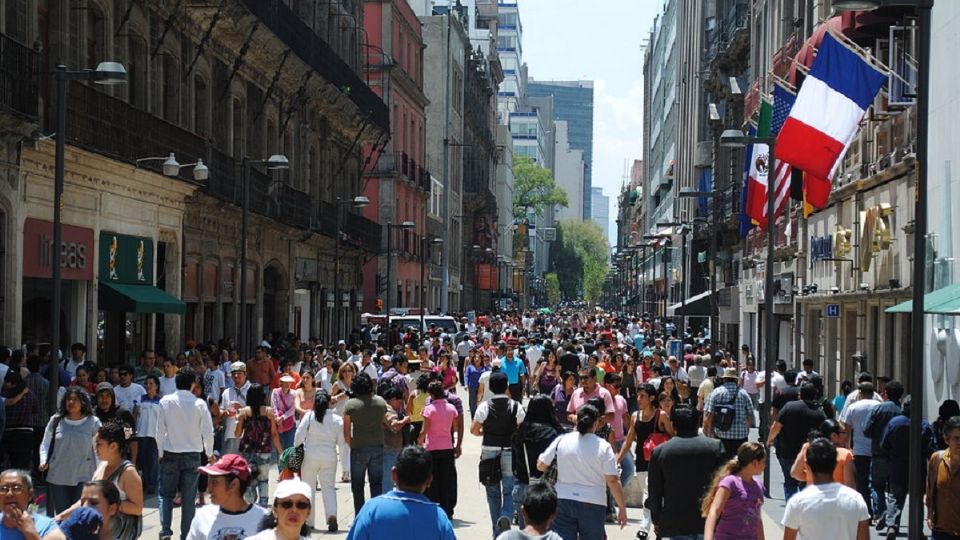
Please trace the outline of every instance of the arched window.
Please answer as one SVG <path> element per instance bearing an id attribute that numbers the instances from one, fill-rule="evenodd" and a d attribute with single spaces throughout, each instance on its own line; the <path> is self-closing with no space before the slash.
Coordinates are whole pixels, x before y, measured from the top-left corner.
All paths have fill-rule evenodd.
<path id="1" fill-rule="evenodd" d="M 163 118 L 172 123 L 179 123 L 179 93 L 180 89 L 179 80 L 179 64 L 176 58 L 170 53 L 160 53 L 158 59 L 159 77 L 157 81 L 157 88 L 160 94 L 160 106 L 158 111 Z"/>

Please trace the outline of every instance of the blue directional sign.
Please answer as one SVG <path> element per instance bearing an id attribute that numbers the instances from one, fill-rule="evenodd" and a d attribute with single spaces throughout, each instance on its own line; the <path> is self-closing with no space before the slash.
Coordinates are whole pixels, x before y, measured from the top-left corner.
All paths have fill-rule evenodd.
<path id="1" fill-rule="evenodd" d="M 840 317 L 840 304 L 826 304 L 826 316 L 828 317 L 835 318 Z"/>

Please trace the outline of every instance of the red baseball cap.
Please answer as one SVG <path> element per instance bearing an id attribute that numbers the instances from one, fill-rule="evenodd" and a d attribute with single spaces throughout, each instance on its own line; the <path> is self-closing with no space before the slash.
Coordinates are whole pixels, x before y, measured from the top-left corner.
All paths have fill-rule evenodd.
<path id="1" fill-rule="evenodd" d="M 199 467 L 199 471 L 212 476 L 222 476 L 231 474 L 243 481 L 247 481 L 250 476 L 250 469 L 247 460 L 238 454 L 226 454 L 218 461 L 210 465 Z"/>

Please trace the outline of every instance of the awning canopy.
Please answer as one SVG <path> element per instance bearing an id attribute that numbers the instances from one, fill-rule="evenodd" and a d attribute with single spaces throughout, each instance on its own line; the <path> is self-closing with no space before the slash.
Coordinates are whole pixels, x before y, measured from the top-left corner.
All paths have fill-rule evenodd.
<path id="1" fill-rule="evenodd" d="M 711 293 L 709 290 L 692 297 L 688 299 L 684 302 L 678 303 L 668 307 L 667 314 L 674 316 L 692 316 L 707 317 L 719 315 L 719 312 L 717 308 L 711 300 Z"/>
<path id="2" fill-rule="evenodd" d="M 924 295 L 924 312 L 930 314 L 960 315 L 960 284 L 954 284 L 930 292 Z M 913 307 L 911 299 L 886 309 L 885 312 L 890 313 L 912 313 Z"/>
<path id="3" fill-rule="evenodd" d="M 155 286 L 147 285 L 137 285 L 112 283 L 100 280 L 99 285 L 99 308 L 104 311 L 143 313 L 165 313 L 184 314 L 186 306 L 182 301 Z"/>

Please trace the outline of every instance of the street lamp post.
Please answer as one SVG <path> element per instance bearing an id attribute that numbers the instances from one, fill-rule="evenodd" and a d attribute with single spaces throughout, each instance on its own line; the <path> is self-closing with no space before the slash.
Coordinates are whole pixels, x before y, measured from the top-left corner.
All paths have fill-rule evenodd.
<path id="1" fill-rule="evenodd" d="M 67 97 L 69 81 L 74 80 L 92 81 L 97 84 L 108 85 L 119 84 L 127 81 L 127 74 L 123 65 L 115 62 L 102 62 L 93 70 L 69 70 L 63 65 L 58 65 L 55 72 L 57 111 L 57 125 L 55 155 L 53 216 L 53 247 L 52 282 L 51 322 L 52 326 L 51 349 L 48 370 L 48 376 L 51 388 L 56 389 L 59 385 L 60 320 L 62 285 L 61 254 L 62 234 L 62 219 L 61 210 L 64 187 L 65 166 L 64 164 L 67 127 Z M 50 411 L 57 410 L 57 393 L 52 390 L 49 394 Z"/>
<path id="2" fill-rule="evenodd" d="M 336 198 L 335 212 L 336 216 L 335 233 L 334 285 L 335 305 L 336 307 L 334 311 L 335 339 L 339 339 L 339 336 L 344 336 L 340 314 L 341 314 L 340 271 L 340 251 L 342 230 L 343 210 L 343 206 L 350 206 L 354 208 L 363 208 L 369 205 L 369 199 L 364 196 L 358 196 L 351 199 L 344 200 L 339 197 Z"/>
<path id="3" fill-rule="evenodd" d="M 420 317 L 421 327 L 422 331 L 425 330 L 425 313 L 427 305 L 427 299 L 425 283 L 427 279 L 426 272 L 427 261 L 432 262 L 432 245 L 442 245 L 444 241 L 442 237 L 434 237 L 428 243 L 425 235 L 421 240 L 421 269 L 420 292 L 421 296 L 420 301 L 421 312 Z"/>
<path id="4" fill-rule="evenodd" d="M 412 221 L 405 221 L 398 224 L 390 222 L 386 223 L 387 231 L 386 276 L 385 313 L 389 333 L 389 320 L 391 305 L 391 291 L 393 287 L 391 282 L 392 242 L 392 238 L 393 230 L 409 230 L 415 228 L 415 223 Z M 394 345 L 388 342 L 388 346 Z"/>
<path id="5" fill-rule="evenodd" d="M 833 5 L 837 10 L 869 10 L 881 7 L 913 7 L 917 9 L 918 54 L 916 59 L 917 71 L 917 114 L 916 191 L 914 202 L 914 250 L 911 283 L 912 294 L 911 345 L 909 380 L 909 393 L 915 402 L 909 425 L 908 509 L 908 538 L 912 540 L 924 539 L 923 499 L 924 495 L 923 472 L 925 461 L 921 444 L 925 366 L 925 352 L 924 348 L 925 322 L 924 300 L 925 288 L 927 225 L 928 158 L 929 82 L 930 65 L 931 17 L 934 0 L 834 0 Z"/>
<path id="6" fill-rule="evenodd" d="M 765 268 L 764 293 L 764 308 L 765 312 L 764 331 L 765 374 L 764 395 L 765 404 L 769 408 L 772 398 L 772 390 L 771 375 L 774 370 L 776 361 L 775 340 L 775 318 L 773 308 L 774 267 L 775 229 L 774 215 L 775 211 L 775 191 L 771 181 L 772 175 L 768 174 L 767 187 L 767 199 L 766 203 L 768 220 L 767 229 L 767 254 Z M 728 129 L 721 134 L 720 145 L 729 148 L 742 148 L 749 144 L 763 144 L 768 145 L 768 154 L 771 158 L 769 162 L 773 171 L 776 137 L 750 137 L 735 129 Z M 763 478 L 765 492 L 769 497 L 770 473 L 770 464 L 768 460 L 765 467 Z"/>
<path id="7" fill-rule="evenodd" d="M 249 213 L 250 169 L 256 164 L 263 166 L 269 171 L 285 169 L 289 168 L 289 161 L 285 155 L 275 154 L 266 159 L 253 159 L 245 157 L 242 161 L 242 208 L 240 270 L 240 328 L 238 334 L 238 343 L 241 361 L 247 361 L 249 352 L 248 324 L 246 298 L 247 258 L 248 225 Z"/>

